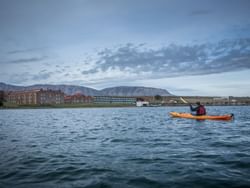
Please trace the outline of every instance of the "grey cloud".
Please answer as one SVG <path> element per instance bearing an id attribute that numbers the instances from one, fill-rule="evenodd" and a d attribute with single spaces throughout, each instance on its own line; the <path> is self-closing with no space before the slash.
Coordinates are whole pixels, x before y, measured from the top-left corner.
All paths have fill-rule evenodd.
<path id="1" fill-rule="evenodd" d="M 149 77 L 152 78 L 175 77 L 189 75 L 198 75 L 218 73 L 250 69 L 250 38 L 245 39 L 229 40 L 224 40 L 214 44 L 209 44 L 189 45 L 185 46 L 172 44 L 158 49 L 141 49 L 141 46 L 130 44 L 114 49 L 106 49 L 98 53 L 99 58 L 96 62 L 96 67 L 87 71 L 82 71 L 82 74 L 93 74 L 102 71 L 104 72 L 108 70 L 118 68 L 123 71 L 128 70 L 134 73 L 147 72 L 153 72 Z"/>
<path id="2" fill-rule="evenodd" d="M 13 74 L 11 76 L 11 80 L 10 78 L 11 83 L 16 84 L 24 84 L 24 83 L 29 81 L 31 80 L 36 81 L 45 80 L 51 77 L 54 73 L 52 72 L 41 71 L 37 74 L 31 74 L 30 72 L 26 72 Z"/>
<path id="3" fill-rule="evenodd" d="M 50 63 L 43 63 L 43 66 L 50 66 Z"/>
<path id="4" fill-rule="evenodd" d="M 22 58 L 6 62 L 7 63 L 15 64 L 24 63 L 30 63 L 37 62 L 47 59 L 47 56 L 44 56 L 40 57 L 36 57 L 26 58 Z"/>
<path id="5" fill-rule="evenodd" d="M 222 84 L 217 85 L 216 83 L 212 86 L 226 89 L 233 89 L 237 88 L 242 89 L 249 88 L 250 86 L 250 84 L 243 83 L 235 84 L 226 84 L 220 85 Z"/>
<path id="6" fill-rule="evenodd" d="M 64 72 L 60 70 L 56 70 L 55 73 L 59 74 Z"/>
<path id="7" fill-rule="evenodd" d="M 83 75 L 88 74 L 93 74 L 98 72 L 98 70 L 96 69 L 92 69 L 90 70 L 85 70 L 81 72 Z"/>
<path id="8" fill-rule="evenodd" d="M 31 79 L 35 81 L 44 80 L 48 79 L 49 78 L 50 78 L 53 73 L 54 72 L 40 72 L 37 74 L 33 75 Z"/>
<path id="9" fill-rule="evenodd" d="M 188 92 L 186 93 L 191 92 L 195 92 L 199 91 L 195 89 L 183 88 L 174 88 L 173 90 L 181 92 Z"/>
<path id="10" fill-rule="evenodd" d="M 29 81 L 31 76 L 29 72 L 25 72 L 23 73 L 15 74 L 11 75 L 11 80 L 9 81 L 13 84 L 22 84 L 28 81 Z"/>
<path id="11" fill-rule="evenodd" d="M 7 54 L 11 54 L 24 53 L 28 51 L 25 50 L 15 50 L 7 52 Z"/>
<path id="12" fill-rule="evenodd" d="M 184 88 L 172 87 L 167 88 L 172 91 L 179 92 L 187 93 L 196 92 L 200 92 L 200 91 L 196 89 Z"/>
<path id="13" fill-rule="evenodd" d="M 22 53 L 33 52 L 39 50 L 43 50 L 44 48 L 45 47 L 41 48 L 32 48 L 24 49 L 16 50 L 8 51 L 7 54 L 9 55 Z"/>

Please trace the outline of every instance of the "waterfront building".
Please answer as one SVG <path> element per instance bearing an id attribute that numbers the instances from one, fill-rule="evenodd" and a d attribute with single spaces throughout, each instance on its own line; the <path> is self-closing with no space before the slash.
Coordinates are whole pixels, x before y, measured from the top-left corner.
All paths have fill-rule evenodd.
<path id="1" fill-rule="evenodd" d="M 45 90 L 42 89 L 38 90 L 33 90 L 17 91 L 13 91 L 8 94 L 8 102 L 23 105 L 27 105 L 29 104 L 34 105 L 53 104 L 60 104 L 64 103 L 64 93 L 59 90 Z"/>
<path id="2" fill-rule="evenodd" d="M 149 102 L 147 101 L 137 101 L 136 104 L 137 107 L 144 107 L 149 106 Z"/>
<path id="3" fill-rule="evenodd" d="M 89 96 L 86 96 L 82 94 L 78 93 L 73 95 L 68 95 L 64 97 L 64 102 L 68 104 L 72 104 L 87 103 L 92 103 L 93 101 L 93 97 Z"/>
<path id="4" fill-rule="evenodd" d="M 94 98 L 93 102 L 96 103 L 111 104 L 135 104 L 136 102 L 136 97 L 129 97 L 113 96 L 94 96 Z"/>

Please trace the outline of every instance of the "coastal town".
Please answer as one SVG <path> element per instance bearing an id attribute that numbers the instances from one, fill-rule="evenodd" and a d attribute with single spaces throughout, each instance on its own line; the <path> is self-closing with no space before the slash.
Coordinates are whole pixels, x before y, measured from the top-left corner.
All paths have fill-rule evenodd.
<path id="1" fill-rule="evenodd" d="M 149 106 L 153 107 L 160 106 L 180 106 L 185 104 L 180 100 L 180 96 L 170 95 L 172 96 L 163 96 L 159 95 L 151 96 L 88 96 L 81 93 L 77 93 L 70 95 L 66 94 L 60 90 L 44 89 L 33 89 L 35 90 L 11 91 L 0 91 L 0 96 L 1 106 L 10 107 L 14 105 L 15 107 L 22 106 L 45 106 L 47 105 L 62 106 L 66 105 L 70 107 L 74 107 L 76 105 L 98 105 L 102 104 L 108 106 L 116 105 L 127 106 L 138 106 L 136 107 Z M 199 100 L 202 104 L 209 105 L 250 105 L 250 97 L 235 97 L 231 96 L 227 97 L 197 96 L 182 96 L 191 103 L 194 103 Z"/>

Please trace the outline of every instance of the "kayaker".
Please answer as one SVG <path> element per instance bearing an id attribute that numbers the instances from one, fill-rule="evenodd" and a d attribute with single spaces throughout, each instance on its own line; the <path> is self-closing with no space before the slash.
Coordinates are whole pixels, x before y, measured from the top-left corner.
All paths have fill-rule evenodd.
<path id="1" fill-rule="evenodd" d="M 190 107 L 191 111 L 196 111 L 196 115 L 198 116 L 202 115 L 206 115 L 206 110 L 203 104 L 202 106 L 200 102 L 196 102 L 196 105 L 198 106 L 194 107 L 190 104 Z"/>

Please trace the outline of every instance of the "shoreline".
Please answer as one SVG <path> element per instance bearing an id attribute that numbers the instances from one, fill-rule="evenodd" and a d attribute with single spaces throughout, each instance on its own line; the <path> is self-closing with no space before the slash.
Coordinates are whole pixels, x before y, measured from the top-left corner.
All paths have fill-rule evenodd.
<path id="1" fill-rule="evenodd" d="M 169 107 L 187 107 L 187 105 L 183 104 L 177 104 L 179 105 L 173 104 L 158 106 L 152 106 L 138 107 L 134 105 L 130 104 L 126 105 L 122 104 L 61 104 L 59 105 L 9 105 L 0 107 L 0 110 L 15 109 L 58 109 L 77 108 L 150 108 Z M 232 107 L 237 106 L 250 106 L 249 104 L 236 104 L 238 105 L 232 104 L 226 104 L 228 105 L 222 104 L 211 104 L 205 106 L 228 106 Z"/>
<path id="2" fill-rule="evenodd" d="M 55 109 L 78 108 L 111 108 L 116 107 L 114 108 L 121 107 L 137 107 L 133 105 L 116 104 L 110 105 L 104 104 L 59 104 L 57 105 L 5 105 L 1 107 L 0 106 L 0 110 L 3 109 Z"/>

